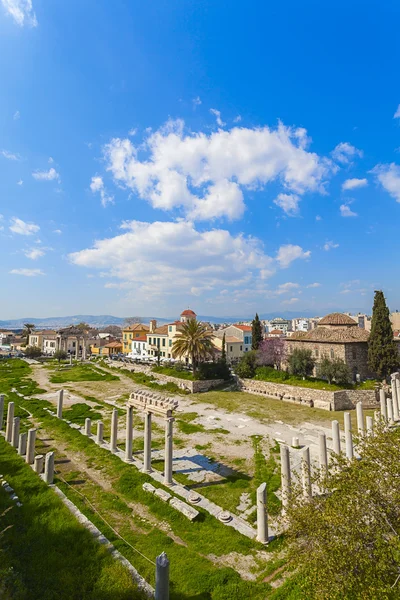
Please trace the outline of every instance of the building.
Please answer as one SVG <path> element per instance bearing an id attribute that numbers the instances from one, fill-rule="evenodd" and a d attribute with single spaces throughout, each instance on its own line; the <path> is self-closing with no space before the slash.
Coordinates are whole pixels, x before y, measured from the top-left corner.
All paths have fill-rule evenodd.
<path id="1" fill-rule="evenodd" d="M 286 336 L 286 334 L 280 329 L 273 329 L 266 334 L 266 337 L 281 338 L 285 338 Z"/>
<path id="2" fill-rule="evenodd" d="M 392 327 L 393 331 L 397 331 L 400 330 L 400 312 L 396 310 L 396 311 L 391 313 L 390 315 L 390 319 L 392 324 Z"/>
<path id="3" fill-rule="evenodd" d="M 290 320 L 285 319 L 278 317 L 269 321 L 269 324 L 267 325 L 268 329 L 267 331 L 275 330 L 277 329 L 281 330 L 284 334 L 288 334 L 286 333 L 291 330 L 291 326 L 292 324 Z"/>
<path id="4" fill-rule="evenodd" d="M 228 354 L 233 353 L 236 359 L 238 352 L 240 353 L 239 358 L 246 352 L 250 351 L 252 348 L 252 328 L 250 325 L 238 324 L 234 324 L 218 330 L 215 334 L 213 339 L 217 348 L 222 345 L 222 340 L 224 333 L 227 341 L 228 337 L 231 340 L 232 350 L 227 351 L 227 360 L 228 358 Z M 221 344 L 217 341 L 218 337 L 221 341 Z"/>
<path id="5" fill-rule="evenodd" d="M 296 348 L 305 348 L 310 349 L 316 363 L 315 376 L 318 372 L 318 365 L 324 357 L 332 358 L 340 358 L 348 365 L 355 380 L 359 378 L 364 379 L 373 376 L 368 367 L 367 361 L 369 332 L 359 327 L 357 322 L 347 315 L 340 313 L 331 313 L 322 318 L 315 329 L 305 332 L 295 332 L 286 341 L 286 347 L 289 354 Z"/>
<path id="6" fill-rule="evenodd" d="M 11 346 L 10 347 L 12 336 L 13 338 L 13 333 L 9 331 L 1 331 L 0 334 L 0 346 L 4 349 L 9 350 Z"/>
<path id="7" fill-rule="evenodd" d="M 145 336 L 149 331 L 149 326 L 141 323 L 136 323 L 123 328 L 122 332 L 123 338 L 122 337 L 123 347 L 123 353 L 128 354 L 131 350 L 131 344 L 132 340 Z"/>
<path id="8" fill-rule="evenodd" d="M 227 362 L 231 363 L 236 362 L 243 356 L 243 341 L 236 337 L 227 335 L 229 336 L 225 336 L 225 348 L 226 358 Z M 212 341 L 219 355 L 222 353 L 223 338 L 221 337 L 214 336 Z"/>
<path id="9" fill-rule="evenodd" d="M 292 331 L 301 331 L 306 332 L 310 330 L 311 328 L 311 324 L 309 319 L 305 318 L 296 318 L 291 320 L 291 327 Z"/>
<path id="10" fill-rule="evenodd" d="M 84 329 L 80 327 L 71 326 L 61 329 L 56 332 L 56 351 L 60 350 L 76 356 L 77 359 L 81 354 L 84 361 L 89 352 L 91 346 L 100 346 L 101 344 L 97 336 L 93 335 L 91 328 Z"/>
<path id="11" fill-rule="evenodd" d="M 51 355 L 55 353 L 56 349 L 56 343 L 57 335 L 56 331 L 52 330 L 42 330 L 40 331 L 33 331 L 28 337 L 28 346 L 34 346 L 39 347 L 42 352 L 47 355 Z"/>
<path id="12" fill-rule="evenodd" d="M 138 337 L 132 340 L 131 345 L 131 350 L 128 356 L 135 359 L 144 359 L 148 357 L 147 348 L 147 337 L 145 334 L 144 336 Z"/>
<path id="13" fill-rule="evenodd" d="M 182 328 L 183 324 L 192 319 L 196 319 L 197 315 L 192 310 L 188 309 L 182 312 L 180 316 L 180 320 L 157 327 L 156 321 L 154 320 L 150 321 L 150 330 L 146 336 L 147 340 L 147 354 L 151 357 L 159 357 L 165 359 L 170 359 L 174 358 L 172 354 L 172 347 L 178 333 Z M 190 363 L 190 357 L 188 356 L 182 358 L 185 362 Z"/>

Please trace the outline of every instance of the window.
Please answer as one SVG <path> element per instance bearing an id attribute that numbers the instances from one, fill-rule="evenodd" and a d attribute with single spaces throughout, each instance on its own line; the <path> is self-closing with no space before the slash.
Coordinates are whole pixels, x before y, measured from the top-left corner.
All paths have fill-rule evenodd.
<path id="1" fill-rule="evenodd" d="M 127 340 L 127 334 L 124 334 L 124 340 Z"/>
<path id="2" fill-rule="evenodd" d="M 157 338 L 157 346 L 160 347 L 160 338 Z"/>
<path id="3" fill-rule="evenodd" d="M 129 339 L 132 339 L 132 334 L 129 334 Z"/>
<path id="4" fill-rule="evenodd" d="M 172 326 L 168 326 L 170 327 L 168 328 L 169 332 L 172 332 Z"/>
<path id="5" fill-rule="evenodd" d="M 247 346 L 249 343 L 249 338 L 247 335 L 244 339 L 244 342 Z"/>
<path id="6" fill-rule="evenodd" d="M 240 351 L 242 351 L 242 344 L 240 347 Z"/>
<path id="7" fill-rule="evenodd" d="M 162 346 L 164 346 L 165 348 L 166 342 L 165 338 L 164 337 L 162 341 Z"/>
<path id="8" fill-rule="evenodd" d="M 162 356 L 165 357 L 165 352 L 162 352 Z"/>
<path id="9" fill-rule="evenodd" d="M 335 354 L 334 356 L 334 351 L 332 348 L 330 351 L 330 357 L 333 358 L 334 358 Z"/>
<path id="10" fill-rule="evenodd" d="M 233 346 L 230 346 L 230 352 L 233 352 Z"/>
<path id="11" fill-rule="evenodd" d="M 170 348 L 172 345 L 172 341 L 173 340 L 169 339 L 169 344 L 168 344 Z"/>

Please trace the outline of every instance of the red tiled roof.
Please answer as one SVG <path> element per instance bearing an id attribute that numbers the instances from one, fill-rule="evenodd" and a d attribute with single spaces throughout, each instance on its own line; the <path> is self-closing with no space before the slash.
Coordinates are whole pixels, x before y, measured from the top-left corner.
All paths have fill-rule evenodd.
<path id="1" fill-rule="evenodd" d="M 137 323 L 123 328 L 123 331 L 135 331 L 140 330 L 149 331 L 149 326 L 145 324 L 139 323 Z"/>
<path id="2" fill-rule="evenodd" d="M 146 342 L 147 340 L 147 336 L 145 335 L 141 336 L 140 336 L 133 339 L 132 341 L 142 341 Z"/>
<path id="3" fill-rule="evenodd" d="M 114 341 L 105 345 L 104 347 L 110 348 L 114 348 L 121 347 L 122 349 L 122 342 Z"/>
<path id="4" fill-rule="evenodd" d="M 243 331 L 252 331 L 252 327 L 247 325 L 235 324 L 233 326 Z"/>
<path id="5" fill-rule="evenodd" d="M 181 314 L 181 316 L 196 316 L 196 313 L 193 311 L 189 309 L 184 310 Z"/>

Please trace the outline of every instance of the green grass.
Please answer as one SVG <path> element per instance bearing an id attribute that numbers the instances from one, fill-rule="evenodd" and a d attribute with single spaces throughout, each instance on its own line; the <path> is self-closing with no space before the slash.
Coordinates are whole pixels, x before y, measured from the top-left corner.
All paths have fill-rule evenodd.
<path id="1" fill-rule="evenodd" d="M 121 373 L 133 380 L 137 384 L 146 386 L 152 389 L 162 392 L 167 392 L 177 394 L 186 394 L 191 393 L 187 390 L 183 390 L 176 384 L 172 382 L 169 382 L 165 384 L 159 384 L 153 376 L 140 372 L 133 372 L 126 369 L 121 369 Z"/>
<path id="2" fill-rule="evenodd" d="M 71 408 L 63 411 L 63 418 L 77 424 L 82 425 L 84 424 L 86 418 L 89 418 L 93 421 L 100 420 L 102 417 L 101 413 L 95 411 L 91 407 L 84 403 L 76 403 L 71 406 Z"/>
<path id="3" fill-rule="evenodd" d="M 173 367 L 158 366 L 154 366 L 152 369 L 153 372 L 170 376 L 175 377 L 181 379 L 194 381 L 195 379 L 192 372 L 178 369 Z"/>
<path id="4" fill-rule="evenodd" d="M 60 383 L 86 381 L 118 381 L 119 377 L 110 373 L 106 373 L 92 365 L 86 365 L 78 364 L 64 371 L 60 370 L 55 370 L 53 374 L 49 377 L 52 383 Z"/>
<path id="5" fill-rule="evenodd" d="M 371 380 L 358 384 L 345 384 L 329 383 L 325 380 L 311 377 L 306 377 L 304 380 L 301 376 L 291 375 L 285 371 L 276 370 L 272 367 L 257 367 L 254 379 L 257 380 L 283 384 L 300 387 L 331 391 L 338 391 L 346 389 L 360 389 L 369 390 L 374 389 L 376 382 L 375 380 Z"/>

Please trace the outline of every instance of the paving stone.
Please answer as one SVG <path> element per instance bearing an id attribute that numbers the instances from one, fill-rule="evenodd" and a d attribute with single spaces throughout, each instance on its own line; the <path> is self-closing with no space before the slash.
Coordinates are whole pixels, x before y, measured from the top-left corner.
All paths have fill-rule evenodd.
<path id="1" fill-rule="evenodd" d="M 172 497 L 171 494 L 160 488 L 157 488 L 154 493 L 154 494 L 162 500 L 166 502 L 168 502 L 171 497 Z"/>
<path id="2" fill-rule="evenodd" d="M 142 487 L 143 490 L 151 493 L 155 493 L 156 489 L 152 484 L 145 482 Z"/>
<path id="3" fill-rule="evenodd" d="M 173 507 L 180 512 L 190 520 L 192 521 L 198 516 L 199 512 L 191 506 L 188 505 L 182 501 L 176 498 L 172 498 L 169 503 Z"/>

